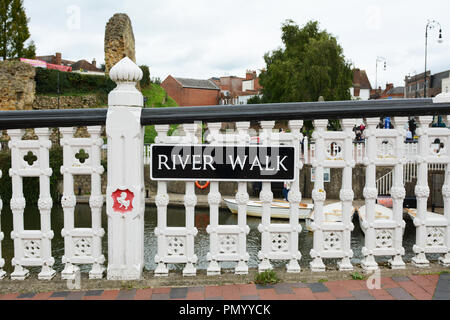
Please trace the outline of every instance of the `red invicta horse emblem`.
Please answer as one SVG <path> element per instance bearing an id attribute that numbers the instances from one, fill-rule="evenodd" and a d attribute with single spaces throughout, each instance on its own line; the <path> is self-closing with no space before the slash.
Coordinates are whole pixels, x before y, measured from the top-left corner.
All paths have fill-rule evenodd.
<path id="1" fill-rule="evenodd" d="M 121 190 L 119 189 L 112 193 L 113 202 L 114 200 L 113 209 L 114 211 L 124 213 L 132 211 L 133 209 L 132 203 L 134 198 L 134 194 L 130 191 L 128 189 L 126 190 Z"/>

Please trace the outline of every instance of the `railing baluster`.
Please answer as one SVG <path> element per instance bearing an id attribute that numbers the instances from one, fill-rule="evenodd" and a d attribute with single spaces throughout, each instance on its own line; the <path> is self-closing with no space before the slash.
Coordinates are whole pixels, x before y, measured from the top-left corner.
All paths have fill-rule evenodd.
<path id="1" fill-rule="evenodd" d="M 427 205 L 430 190 L 428 184 L 428 171 L 442 169 L 441 165 L 450 162 L 449 146 L 450 142 L 450 130 L 447 128 L 437 128 L 429 127 L 432 121 L 432 116 L 421 116 L 419 119 L 419 129 L 416 131 L 419 137 L 417 161 L 418 165 L 417 172 L 417 184 L 415 190 L 417 201 L 417 209 L 416 216 L 413 221 L 416 228 L 416 243 L 413 248 L 415 255 L 412 259 L 413 264 L 418 267 L 425 267 L 430 266 L 426 256 L 427 253 L 440 253 L 445 255 L 438 260 L 445 265 L 450 266 L 448 238 L 449 234 L 448 203 L 448 198 L 450 195 L 449 181 L 446 168 L 445 180 L 442 189 L 442 193 L 444 201 L 444 215 L 438 215 L 428 212 Z M 438 144 L 437 149 L 432 146 Z"/>
<path id="2" fill-rule="evenodd" d="M 101 190 L 101 174 L 105 171 L 100 163 L 101 151 L 101 147 L 104 141 L 100 138 L 101 126 L 96 126 L 87 128 L 91 138 L 74 138 L 75 128 L 59 128 L 62 135 L 61 145 L 63 145 L 64 161 L 61 171 L 64 179 L 64 193 L 61 201 L 64 213 L 64 228 L 61 233 L 64 238 L 65 250 L 62 261 L 65 265 L 62 275 L 62 279 L 75 279 L 75 273 L 80 269 L 75 264 L 92 264 L 92 268 L 89 274 L 89 279 L 101 279 L 105 270 L 103 264 L 105 259 L 102 253 L 101 239 L 105 233 L 101 225 L 101 214 L 104 200 Z M 91 211 L 92 223 L 91 228 L 76 228 L 74 224 L 74 215 L 76 203 L 76 198 L 74 194 L 74 175 L 89 175 L 91 178 L 91 194 L 89 202 Z M 84 155 L 86 158 L 76 158 Z"/>
<path id="3" fill-rule="evenodd" d="M 53 237 L 53 233 L 50 222 L 50 214 L 53 203 L 50 194 L 50 178 L 52 171 L 49 165 L 49 151 L 51 144 L 49 139 L 50 133 L 48 128 L 40 128 L 34 130 L 39 140 L 21 140 L 24 133 L 22 129 L 7 131 L 11 138 L 9 145 L 11 150 L 12 164 L 10 171 L 10 175 L 12 179 L 13 191 L 11 202 L 11 209 L 13 213 L 13 230 L 10 237 L 14 240 L 14 256 L 12 263 L 15 268 L 10 277 L 15 280 L 23 280 L 28 276 L 29 272 L 24 266 L 41 266 L 42 268 L 38 276 L 39 279 L 48 280 L 52 279 L 56 273 L 52 268 L 54 263 L 54 259 L 51 254 L 51 240 Z M 40 214 L 41 230 L 24 230 L 24 219 L 25 199 L 23 195 L 23 177 L 39 177 L 40 186 L 39 195 L 38 206 Z"/>

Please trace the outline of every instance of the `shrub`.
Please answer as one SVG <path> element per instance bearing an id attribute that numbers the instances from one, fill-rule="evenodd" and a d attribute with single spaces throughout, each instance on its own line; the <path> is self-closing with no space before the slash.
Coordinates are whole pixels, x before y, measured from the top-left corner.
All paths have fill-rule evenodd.
<path id="1" fill-rule="evenodd" d="M 75 93 L 79 94 L 86 93 L 94 93 L 106 95 L 116 87 L 115 83 L 107 76 L 91 75 L 85 75 L 77 73 L 67 72 L 61 72 L 56 70 L 40 68 L 36 68 L 36 74 L 35 78 L 36 84 L 36 94 L 58 94 L 58 73 L 59 75 L 59 82 L 60 94 L 68 94 Z"/>
<path id="2" fill-rule="evenodd" d="M 150 84 L 150 71 L 148 66 L 147 65 L 143 65 L 139 67 L 142 69 L 143 75 L 142 80 L 140 80 L 140 84 L 141 88 L 147 88 Z"/>
<path id="3" fill-rule="evenodd" d="M 266 270 L 266 271 L 256 274 L 255 278 L 255 282 L 256 284 L 265 285 L 278 283 L 280 280 L 274 270 Z"/>

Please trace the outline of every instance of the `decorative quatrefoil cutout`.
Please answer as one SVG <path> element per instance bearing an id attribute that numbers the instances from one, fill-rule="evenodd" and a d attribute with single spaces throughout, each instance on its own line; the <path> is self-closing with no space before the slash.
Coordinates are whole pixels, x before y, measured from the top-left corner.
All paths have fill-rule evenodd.
<path id="1" fill-rule="evenodd" d="M 35 161 L 37 161 L 37 156 L 34 155 L 32 151 L 30 151 L 23 157 L 25 158 L 23 158 L 25 162 L 27 162 L 29 166 L 32 166 Z"/>
<path id="2" fill-rule="evenodd" d="M 82 149 L 75 155 L 75 157 L 80 163 L 84 164 L 87 159 L 89 158 L 89 154 L 84 151 L 86 150 Z"/>

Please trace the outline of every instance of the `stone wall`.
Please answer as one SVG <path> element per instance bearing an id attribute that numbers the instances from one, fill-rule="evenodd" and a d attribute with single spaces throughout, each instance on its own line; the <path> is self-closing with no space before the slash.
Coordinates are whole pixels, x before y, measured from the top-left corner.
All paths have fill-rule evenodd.
<path id="1" fill-rule="evenodd" d="M 127 14 L 117 13 L 109 20 L 106 26 L 104 44 L 106 73 L 118 62 L 125 57 L 129 57 L 132 61 L 136 62 L 135 51 L 135 41 L 131 21 Z"/>
<path id="2" fill-rule="evenodd" d="M 34 79 L 35 75 L 35 69 L 30 65 L 17 61 L 0 61 L 0 110 L 28 110 L 32 109 L 33 102 L 35 98 L 35 83 Z"/>
<path id="3" fill-rule="evenodd" d="M 97 95 L 91 94 L 92 95 L 72 96 L 59 96 L 59 105 L 58 102 L 58 97 L 54 96 L 36 95 L 33 105 L 32 104 L 33 109 L 58 109 L 58 105 L 60 109 L 70 109 L 93 108 L 101 106 L 101 102 Z"/>

